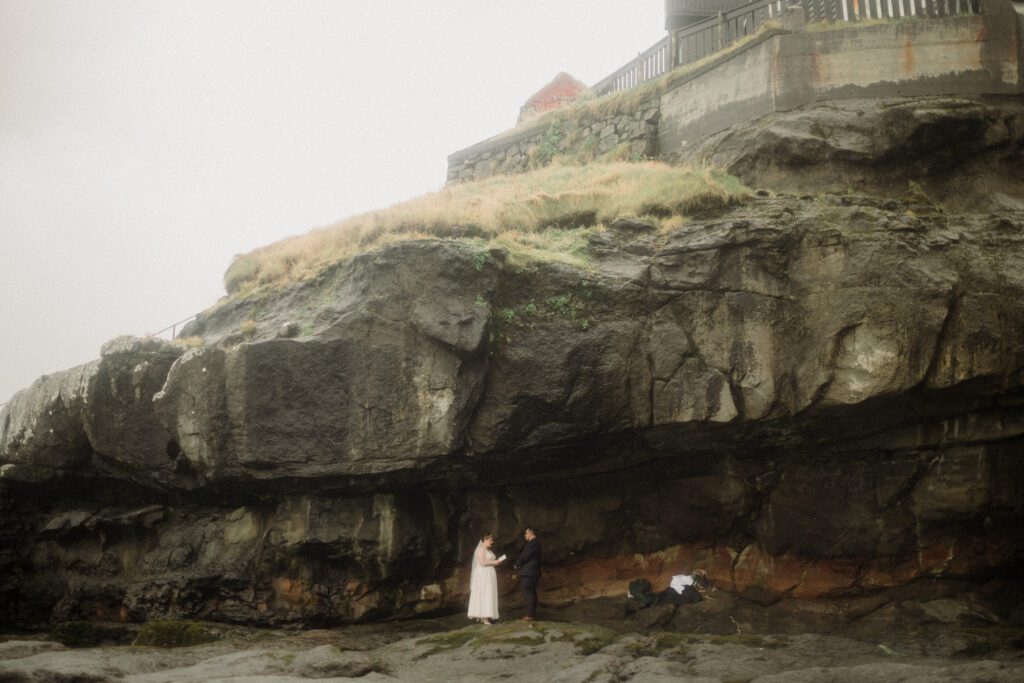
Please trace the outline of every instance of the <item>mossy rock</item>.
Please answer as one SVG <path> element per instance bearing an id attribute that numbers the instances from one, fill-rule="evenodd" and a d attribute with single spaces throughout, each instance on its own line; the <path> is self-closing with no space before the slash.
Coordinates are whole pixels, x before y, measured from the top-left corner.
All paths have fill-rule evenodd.
<path id="1" fill-rule="evenodd" d="M 428 636 L 417 641 L 418 644 L 429 646 L 431 648 L 420 655 L 420 659 L 433 655 L 442 653 L 460 648 L 476 638 L 476 633 L 470 627 L 453 631 L 445 632 Z"/>
<path id="2" fill-rule="evenodd" d="M 56 624 L 51 631 L 50 639 L 69 647 L 88 647 L 97 646 L 104 643 L 112 643 L 123 644 L 131 642 L 133 634 L 129 627 L 119 624 L 108 624 L 84 621 L 70 621 Z"/>
<path id="3" fill-rule="evenodd" d="M 546 643 L 565 642 L 573 644 L 578 653 L 589 655 L 601 650 L 615 640 L 615 634 L 604 628 L 593 626 L 583 626 L 569 623 L 535 622 L 525 625 L 517 621 L 489 627 L 471 626 L 456 630 L 432 635 L 419 640 L 418 644 L 431 647 L 419 656 L 422 658 L 467 646 L 473 650 L 486 646 L 538 646 Z"/>
<path id="4" fill-rule="evenodd" d="M 188 621 L 161 620 L 146 623 L 140 631 L 133 644 L 138 645 L 170 648 L 192 646 L 217 640 L 217 636 L 210 631 L 200 623 Z"/>

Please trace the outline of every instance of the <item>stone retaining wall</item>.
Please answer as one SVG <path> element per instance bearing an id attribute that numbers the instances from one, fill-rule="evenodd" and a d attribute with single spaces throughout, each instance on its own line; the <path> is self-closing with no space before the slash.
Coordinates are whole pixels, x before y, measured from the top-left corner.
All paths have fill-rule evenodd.
<path id="1" fill-rule="evenodd" d="M 545 117 L 530 125 L 521 127 L 450 155 L 447 179 L 449 183 L 484 179 L 495 174 L 521 173 L 530 169 L 546 165 L 556 157 L 586 164 L 596 159 L 619 160 L 636 160 L 655 156 L 658 125 L 660 114 L 658 99 L 643 102 L 632 112 L 608 114 L 584 114 L 577 118 Z"/>

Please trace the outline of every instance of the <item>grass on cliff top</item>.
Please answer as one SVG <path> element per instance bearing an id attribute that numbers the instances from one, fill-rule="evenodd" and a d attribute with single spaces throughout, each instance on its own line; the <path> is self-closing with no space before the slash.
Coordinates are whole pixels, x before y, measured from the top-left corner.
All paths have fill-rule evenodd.
<path id="1" fill-rule="evenodd" d="M 578 167 L 554 165 L 520 175 L 498 176 L 481 181 L 450 186 L 436 192 L 381 210 L 367 213 L 236 256 L 225 274 L 224 283 L 229 294 L 242 295 L 314 277 L 326 267 L 393 242 L 414 239 L 458 239 L 507 248 L 512 256 L 530 260 L 561 260 L 579 265 L 584 244 L 579 237 L 588 229 L 598 229 L 619 217 L 652 216 L 667 220 L 677 216 L 692 215 L 729 206 L 749 193 L 736 178 L 715 170 L 674 167 L 655 162 L 600 164 Z"/>

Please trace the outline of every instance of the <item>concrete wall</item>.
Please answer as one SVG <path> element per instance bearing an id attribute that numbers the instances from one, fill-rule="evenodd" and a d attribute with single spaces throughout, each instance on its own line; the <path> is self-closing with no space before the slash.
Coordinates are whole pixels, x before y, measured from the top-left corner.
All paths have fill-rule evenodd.
<path id="1" fill-rule="evenodd" d="M 657 145 L 659 156 L 663 157 L 678 152 L 704 137 L 739 123 L 752 120 L 773 110 L 775 94 L 772 69 L 779 39 L 786 36 L 768 35 L 751 43 L 743 50 L 698 72 L 661 97 L 661 120 L 659 125 Z"/>
<path id="2" fill-rule="evenodd" d="M 1015 15 L 950 16 L 940 20 L 927 19 L 824 32 L 796 33 L 780 37 L 775 80 L 776 110 L 787 110 L 815 101 L 856 97 L 889 97 L 893 96 L 1011 94 L 1019 91 L 1019 74 Z M 1007 2 L 993 7 L 1011 8 Z"/>
<path id="3" fill-rule="evenodd" d="M 1018 69 L 1024 71 L 1024 0 L 1012 0 L 1011 5 L 1016 14 L 1018 58 Z M 1024 72 L 1021 72 L 1021 86 L 1024 87 Z"/>
<path id="4" fill-rule="evenodd" d="M 797 30 L 754 43 L 714 69 L 695 76 L 662 96 L 662 117 L 658 135 L 658 155 L 669 160 L 691 144 L 742 121 L 777 111 L 786 111 L 815 102 L 839 99 L 939 95 L 1023 94 L 1018 19 L 1007 0 L 991 0 L 985 3 L 986 15 L 920 19 L 865 26 L 849 23 L 824 32 Z"/>
<path id="5" fill-rule="evenodd" d="M 558 154 L 570 158 L 595 147 L 595 156 L 620 154 L 629 144 L 627 158 L 654 155 L 670 161 L 690 145 L 731 126 L 768 114 L 826 100 L 937 95 L 1024 94 L 1024 0 L 982 0 L 985 14 L 906 20 L 874 25 L 836 24 L 827 30 L 805 31 L 800 11 L 786 16 L 783 29 L 768 31 L 693 70 L 657 99 L 645 101 L 633 112 L 610 115 L 604 120 L 567 120 L 556 143 Z M 478 179 L 497 173 L 519 173 L 547 161 L 552 144 L 550 122 L 517 129 L 449 156 L 448 182 Z"/>

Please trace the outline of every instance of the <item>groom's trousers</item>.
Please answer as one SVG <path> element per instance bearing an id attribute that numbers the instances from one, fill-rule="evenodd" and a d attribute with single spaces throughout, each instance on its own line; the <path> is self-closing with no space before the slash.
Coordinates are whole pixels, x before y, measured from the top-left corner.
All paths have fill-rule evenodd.
<path id="1" fill-rule="evenodd" d="M 526 609 L 526 616 L 532 617 L 536 617 L 538 601 L 537 594 L 537 589 L 539 580 L 538 576 L 521 576 L 520 577 Z"/>

